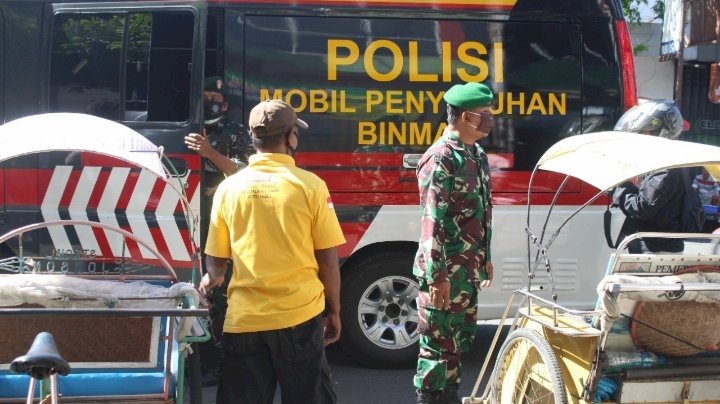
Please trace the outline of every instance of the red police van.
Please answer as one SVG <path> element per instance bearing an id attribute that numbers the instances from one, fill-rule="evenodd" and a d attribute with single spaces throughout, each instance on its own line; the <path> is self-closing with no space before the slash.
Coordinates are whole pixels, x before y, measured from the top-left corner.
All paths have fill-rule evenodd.
<path id="1" fill-rule="evenodd" d="M 250 109 L 262 99 L 279 98 L 288 101 L 309 124 L 296 156 L 298 165 L 313 171 L 327 182 L 348 243 L 341 247 L 343 346 L 357 360 L 369 366 L 395 367 L 413 360 L 417 353 L 417 286 L 411 271 L 419 233 L 420 215 L 414 165 L 419 155 L 440 136 L 446 123 L 442 93 L 453 84 L 474 81 L 487 83 L 495 93 L 496 127 L 482 145 L 490 155 L 494 206 L 494 285 L 480 294 L 480 318 L 498 318 L 510 292 L 523 285 L 527 277 L 525 217 L 530 171 L 547 147 L 564 136 L 611 128 L 618 117 L 637 101 L 631 45 L 619 0 L 266 0 L 150 1 L 0 0 L 0 120 L 6 122 L 28 115 L 49 112 L 83 112 L 120 121 L 163 147 L 196 212 L 206 212 L 210 192 L 200 158 L 185 148 L 183 136 L 201 130 L 203 78 L 209 76 L 223 76 L 230 108 L 225 121 L 245 123 Z M 5 163 L 0 172 L 0 232 L 41 220 L 79 218 L 120 225 L 143 235 L 180 270 L 192 268 L 191 241 L 202 244 L 205 232 L 193 233 L 178 218 L 183 214 L 176 197 L 146 173 L 121 167 L 99 170 L 97 156 L 54 153 L 21 157 Z M 563 288 L 564 306 L 592 307 L 594 285 L 581 272 L 598 266 L 606 255 L 601 227 L 603 206 L 587 209 L 572 224 L 583 228 L 587 237 L 555 240 L 556 287 Z M 114 255 L 102 234 L 67 230 L 26 241 L 46 255 L 84 254 L 88 257 Z M 596 190 L 580 182 L 569 183 L 555 208 L 571 211 Z M 533 205 L 547 204 L 563 178 L 542 172 L 535 181 Z M 129 252 L 142 259 L 147 252 L 137 247 Z"/>

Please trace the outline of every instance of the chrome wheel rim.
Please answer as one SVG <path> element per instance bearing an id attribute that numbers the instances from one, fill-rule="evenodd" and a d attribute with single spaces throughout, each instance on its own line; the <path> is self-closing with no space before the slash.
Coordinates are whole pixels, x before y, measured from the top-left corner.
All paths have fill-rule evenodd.
<path id="1" fill-rule="evenodd" d="M 358 323 L 365 337 L 374 344 L 385 349 L 402 349 L 410 346 L 417 342 L 420 336 L 417 331 L 418 325 L 418 313 L 416 299 L 418 292 L 418 284 L 410 278 L 399 276 L 392 276 L 382 278 L 374 282 L 364 291 L 358 304 Z"/>

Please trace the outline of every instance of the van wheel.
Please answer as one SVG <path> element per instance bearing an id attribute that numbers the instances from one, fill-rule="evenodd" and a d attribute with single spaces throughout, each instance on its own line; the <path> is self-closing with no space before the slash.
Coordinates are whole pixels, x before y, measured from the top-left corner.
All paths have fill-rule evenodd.
<path id="1" fill-rule="evenodd" d="M 342 331 L 340 345 L 354 360 L 365 366 L 377 368 L 394 368 L 413 366 L 417 358 L 419 335 L 417 331 L 418 315 L 416 300 L 418 293 L 418 285 L 412 273 L 413 258 L 411 254 L 399 252 L 387 252 L 362 258 L 350 267 L 343 270 L 341 306 Z"/>

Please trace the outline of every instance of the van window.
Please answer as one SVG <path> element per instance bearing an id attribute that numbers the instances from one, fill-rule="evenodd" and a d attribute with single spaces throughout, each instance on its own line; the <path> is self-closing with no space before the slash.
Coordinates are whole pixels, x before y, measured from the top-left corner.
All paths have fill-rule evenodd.
<path id="1" fill-rule="evenodd" d="M 65 13 L 54 15 L 50 67 L 50 111 L 87 113 L 116 121 L 159 121 L 184 122 L 189 120 L 190 110 L 190 87 L 194 16 L 189 12 L 163 12 L 149 13 L 104 12 L 79 14 Z"/>

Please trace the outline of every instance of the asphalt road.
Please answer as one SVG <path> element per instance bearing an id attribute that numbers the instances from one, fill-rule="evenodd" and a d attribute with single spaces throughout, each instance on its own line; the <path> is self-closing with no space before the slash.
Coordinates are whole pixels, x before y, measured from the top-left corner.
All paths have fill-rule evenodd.
<path id="1" fill-rule="evenodd" d="M 415 402 L 415 391 L 412 385 L 412 378 L 414 374 L 414 369 L 368 369 L 356 363 L 350 358 L 337 346 L 331 346 L 326 350 L 333 375 L 334 389 L 340 404 L 366 404 L 371 403 L 394 404 L 410 404 Z M 470 353 L 464 356 L 463 363 L 463 378 L 460 391 L 461 397 L 470 396 L 473 389 L 493 337 L 497 329 L 497 323 L 485 323 L 478 326 L 478 331 L 476 339 Z M 216 390 L 212 387 L 203 389 L 203 404 L 213 404 Z M 505 337 L 508 327 L 505 325 L 501 338 Z M 478 394 L 482 393 L 485 384 L 484 380 Z M 275 400 L 277 404 L 281 403 L 278 393 Z M 497 351 L 503 339 L 495 346 Z"/>

